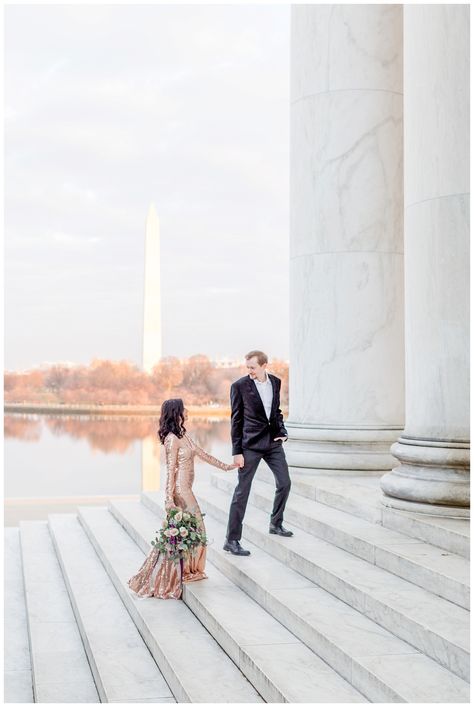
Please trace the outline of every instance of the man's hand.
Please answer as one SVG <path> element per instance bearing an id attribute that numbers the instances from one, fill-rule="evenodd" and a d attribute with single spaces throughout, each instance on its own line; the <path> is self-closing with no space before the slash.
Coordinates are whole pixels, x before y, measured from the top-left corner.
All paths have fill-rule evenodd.
<path id="1" fill-rule="evenodd" d="M 241 454 L 237 454 L 239 455 L 234 455 L 233 460 L 236 465 L 241 468 L 244 466 L 244 456 Z"/>
<path id="2" fill-rule="evenodd" d="M 287 440 L 289 438 L 287 437 L 276 437 L 278 438 L 274 438 L 274 442 L 275 441 L 281 440 L 283 442 Z"/>

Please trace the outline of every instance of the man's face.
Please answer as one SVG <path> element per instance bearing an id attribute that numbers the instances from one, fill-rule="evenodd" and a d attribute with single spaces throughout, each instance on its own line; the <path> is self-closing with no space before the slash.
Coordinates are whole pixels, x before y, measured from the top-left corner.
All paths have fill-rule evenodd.
<path id="1" fill-rule="evenodd" d="M 265 370 L 267 366 L 266 362 L 265 364 L 259 365 L 257 357 L 252 357 L 246 361 L 246 365 L 249 376 L 253 379 L 260 378 L 265 378 Z"/>

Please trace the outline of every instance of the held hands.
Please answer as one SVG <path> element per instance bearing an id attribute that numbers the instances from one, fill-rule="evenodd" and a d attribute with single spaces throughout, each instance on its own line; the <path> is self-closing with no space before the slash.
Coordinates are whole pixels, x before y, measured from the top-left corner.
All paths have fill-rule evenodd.
<path id="1" fill-rule="evenodd" d="M 241 466 L 240 463 L 237 463 L 236 458 L 236 456 L 234 456 L 234 463 L 227 465 L 227 471 L 231 471 Z M 241 454 L 240 456 L 242 456 Z M 242 458 L 243 460 L 243 457 Z"/>

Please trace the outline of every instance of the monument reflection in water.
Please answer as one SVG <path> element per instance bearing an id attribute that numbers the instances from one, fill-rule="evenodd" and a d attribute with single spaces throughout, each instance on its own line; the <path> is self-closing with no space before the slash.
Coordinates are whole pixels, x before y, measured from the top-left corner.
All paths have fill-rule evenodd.
<path id="1" fill-rule="evenodd" d="M 6 526 L 18 525 L 20 520 L 45 519 L 50 512 L 73 512 L 78 505 L 103 505 L 113 497 L 136 497 L 143 491 L 159 490 L 161 481 L 165 478 L 164 452 L 157 436 L 158 419 L 153 417 L 121 417 L 7 414 L 4 419 L 5 433 L 5 475 L 4 486 Z M 231 461 L 230 427 L 228 419 L 205 419 L 196 417 L 188 420 L 187 427 L 189 434 L 206 450 L 227 461 Z M 211 468 L 196 461 L 196 473 L 202 475 L 211 474 Z"/>

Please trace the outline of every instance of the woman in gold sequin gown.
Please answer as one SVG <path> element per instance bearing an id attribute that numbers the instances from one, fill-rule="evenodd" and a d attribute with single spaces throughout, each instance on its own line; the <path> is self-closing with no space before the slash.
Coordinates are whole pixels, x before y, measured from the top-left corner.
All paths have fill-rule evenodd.
<path id="1" fill-rule="evenodd" d="M 178 507 L 197 516 L 205 533 L 205 528 L 200 509 L 192 490 L 194 478 L 194 457 L 197 456 L 208 463 L 224 471 L 229 471 L 237 467 L 237 464 L 226 464 L 207 453 L 196 444 L 186 432 L 183 424 L 189 417 L 181 399 L 171 399 L 164 402 L 161 409 L 159 436 L 165 448 L 167 472 L 165 510 Z M 137 573 L 128 580 L 129 587 L 141 597 L 154 597 L 164 599 L 172 598 L 179 599 L 182 593 L 182 582 L 190 582 L 207 578 L 205 573 L 206 547 L 201 546 L 184 561 L 181 576 L 181 566 L 166 558 L 153 547 Z"/>

